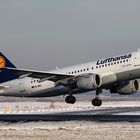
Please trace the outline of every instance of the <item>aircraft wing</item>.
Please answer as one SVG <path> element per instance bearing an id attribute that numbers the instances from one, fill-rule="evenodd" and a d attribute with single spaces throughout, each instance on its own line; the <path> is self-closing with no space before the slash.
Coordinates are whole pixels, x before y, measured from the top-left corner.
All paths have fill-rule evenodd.
<path id="1" fill-rule="evenodd" d="M 7 68 L 1 68 L 0 70 L 5 72 L 9 72 L 14 74 L 18 76 L 20 77 L 18 78 L 31 77 L 38 78 L 42 80 L 39 82 L 42 82 L 46 80 L 50 80 L 56 82 L 63 80 L 70 79 L 74 77 L 73 75 L 68 75 L 62 74 L 52 73 L 40 71 L 28 70 L 13 68 L 5 67 Z"/>

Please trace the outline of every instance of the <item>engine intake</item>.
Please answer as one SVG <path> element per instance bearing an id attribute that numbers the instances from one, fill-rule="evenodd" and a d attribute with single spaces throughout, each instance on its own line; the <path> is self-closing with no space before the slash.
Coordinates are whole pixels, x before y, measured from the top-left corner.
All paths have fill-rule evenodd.
<path id="1" fill-rule="evenodd" d="M 139 81 L 137 80 L 131 80 L 133 81 L 123 82 L 119 84 L 113 89 L 109 92 L 114 93 L 118 93 L 122 95 L 130 94 L 134 94 L 138 92 L 139 88 Z"/>
<path id="2" fill-rule="evenodd" d="M 77 80 L 77 84 L 76 82 L 78 88 L 81 89 L 86 89 L 91 90 L 96 89 L 100 87 L 102 83 L 102 81 L 99 75 L 97 74 L 88 74 L 90 75 L 86 75 L 81 77 Z"/>

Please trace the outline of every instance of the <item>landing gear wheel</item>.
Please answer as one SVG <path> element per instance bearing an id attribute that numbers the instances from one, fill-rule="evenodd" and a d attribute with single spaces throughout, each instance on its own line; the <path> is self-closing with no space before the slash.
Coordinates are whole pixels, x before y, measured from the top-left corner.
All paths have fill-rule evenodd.
<path id="1" fill-rule="evenodd" d="M 97 89 L 96 92 L 96 98 L 92 100 L 92 105 L 94 106 L 98 106 L 98 107 L 102 105 L 102 100 L 99 99 L 99 95 L 102 93 L 102 89 Z"/>
<path id="2" fill-rule="evenodd" d="M 66 103 L 70 104 L 74 104 L 76 102 L 76 98 L 73 96 L 67 96 L 65 99 Z"/>
<path id="3" fill-rule="evenodd" d="M 101 100 L 97 98 L 96 98 L 92 100 L 92 105 L 95 106 L 101 106 L 102 104 L 102 100 Z"/>

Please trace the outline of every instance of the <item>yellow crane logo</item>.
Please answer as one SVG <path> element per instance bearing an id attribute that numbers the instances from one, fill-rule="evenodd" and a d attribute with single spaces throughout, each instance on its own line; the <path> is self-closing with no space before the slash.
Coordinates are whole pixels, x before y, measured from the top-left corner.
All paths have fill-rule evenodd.
<path id="1" fill-rule="evenodd" d="M 5 60 L 1 55 L 0 57 L 0 68 L 4 68 L 6 64 Z"/>

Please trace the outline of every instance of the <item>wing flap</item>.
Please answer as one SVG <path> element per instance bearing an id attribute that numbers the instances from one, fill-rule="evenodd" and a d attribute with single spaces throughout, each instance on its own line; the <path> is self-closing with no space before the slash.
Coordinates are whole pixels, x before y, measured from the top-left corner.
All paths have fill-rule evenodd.
<path id="1" fill-rule="evenodd" d="M 1 68 L 0 70 L 2 71 L 9 72 L 15 74 L 20 78 L 22 78 L 27 77 L 27 76 L 41 79 L 41 81 L 50 80 L 55 82 L 59 82 L 57 81 L 68 79 L 74 77 L 73 75 L 69 75 L 54 73 L 47 72 L 41 71 L 28 70 L 20 69 L 13 68 L 9 68 L 5 67 L 7 68 Z"/>

